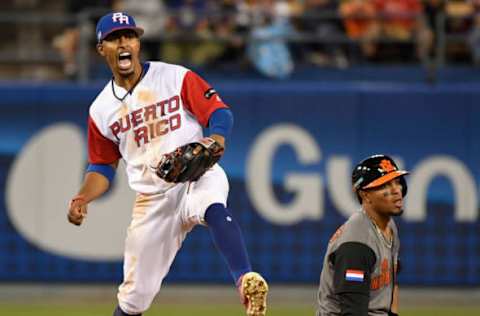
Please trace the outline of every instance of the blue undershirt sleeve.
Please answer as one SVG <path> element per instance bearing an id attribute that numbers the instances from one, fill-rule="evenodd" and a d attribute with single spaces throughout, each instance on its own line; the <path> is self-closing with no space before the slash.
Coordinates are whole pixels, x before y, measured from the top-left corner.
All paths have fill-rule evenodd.
<path id="1" fill-rule="evenodd" d="M 113 181 L 116 171 L 111 165 L 107 164 L 89 164 L 87 168 L 86 172 L 96 172 L 101 174 L 107 178 L 110 184 Z"/>
<path id="2" fill-rule="evenodd" d="M 218 134 L 222 136 L 227 139 L 231 132 L 233 125 L 234 120 L 233 118 L 233 114 L 230 109 L 224 108 L 220 108 L 222 109 L 218 109 L 212 113 L 209 119 L 209 128 L 210 134 Z"/>

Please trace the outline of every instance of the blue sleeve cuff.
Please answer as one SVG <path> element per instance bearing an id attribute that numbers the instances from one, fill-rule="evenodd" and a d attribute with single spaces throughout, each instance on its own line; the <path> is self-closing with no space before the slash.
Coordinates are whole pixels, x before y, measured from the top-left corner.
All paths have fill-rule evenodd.
<path id="1" fill-rule="evenodd" d="M 222 136 L 226 139 L 230 135 L 233 125 L 234 120 L 233 119 L 233 114 L 230 109 L 224 108 L 220 108 L 222 109 L 218 109 L 212 113 L 209 119 L 209 128 L 210 134 L 218 134 Z"/>
<path id="2" fill-rule="evenodd" d="M 105 164 L 89 164 L 87 168 L 86 172 L 96 172 L 101 174 L 107 178 L 110 184 L 113 181 L 116 171 L 111 165 Z"/>

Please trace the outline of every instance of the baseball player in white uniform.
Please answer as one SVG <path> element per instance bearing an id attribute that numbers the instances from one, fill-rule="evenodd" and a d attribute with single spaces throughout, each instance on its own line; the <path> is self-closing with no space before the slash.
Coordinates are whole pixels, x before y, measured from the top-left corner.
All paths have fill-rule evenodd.
<path id="1" fill-rule="evenodd" d="M 120 159 L 124 159 L 130 187 L 137 192 L 130 225 L 127 231 L 124 256 L 124 277 L 118 291 L 118 304 L 113 316 L 140 315 L 149 308 L 187 234 L 195 225 L 200 224 L 208 227 L 217 248 L 224 257 L 239 290 L 242 301 L 249 316 L 262 316 L 266 314 L 266 300 L 268 285 L 261 275 L 252 271 L 240 228 L 227 207 L 228 181 L 224 171 L 216 162 L 221 155 L 233 123 L 232 113 L 210 85 L 193 72 L 181 66 L 157 62 L 141 62 L 139 57 L 142 28 L 136 26 L 133 17 L 123 12 L 113 12 L 102 17 L 98 22 L 96 30 L 98 53 L 104 58 L 114 75 L 93 102 L 89 110 L 88 131 L 88 156 L 89 164 L 81 189 L 71 200 L 68 213 L 68 220 L 75 225 L 81 225 L 87 213 L 87 205 L 107 191 L 113 179 Z M 203 163 L 182 164 L 193 156 Z M 209 137 L 203 137 L 202 126 L 209 128 Z M 192 144 L 193 151 L 186 154 L 186 144 Z M 189 169 L 195 169 L 196 176 L 189 176 Z M 172 163 L 172 157 L 181 158 L 178 166 L 176 160 Z M 176 172 L 179 176 L 172 176 Z"/>

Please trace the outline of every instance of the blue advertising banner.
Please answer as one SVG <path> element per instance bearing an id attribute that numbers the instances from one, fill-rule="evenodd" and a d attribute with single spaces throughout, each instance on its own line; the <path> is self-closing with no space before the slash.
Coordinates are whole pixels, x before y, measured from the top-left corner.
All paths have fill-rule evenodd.
<path id="1" fill-rule="evenodd" d="M 235 127 L 221 163 L 229 176 L 230 186 L 229 205 L 242 227 L 253 266 L 273 282 L 318 283 L 327 242 L 336 229 L 359 207 L 351 190 L 350 175 L 354 164 L 371 154 L 384 153 L 394 156 L 402 167 L 410 171 L 404 216 L 397 219 L 401 240 L 402 272 L 399 277 L 402 284 L 421 285 L 477 285 L 480 281 L 479 161 L 480 109 L 475 103 L 480 99 L 479 85 L 459 85 L 387 84 L 239 81 L 214 84 L 222 99 L 231 106 L 235 117 Z M 3 193 L 0 202 L 0 281 L 38 281 L 87 282 L 120 281 L 122 272 L 123 241 L 130 217 L 134 194 L 128 188 L 124 172 L 119 171 L 113 187 L 106 196 L 91 204 L 87 222 L 79 228 L 68 224 L 66 218 L 68 200 L 79 188 L 86 164 L 86 123 L 89 105 L 102 87 L 98 85 L 4 85 L 1 90 L 0 187 Z M 220 256 L 216 251 L 206 228 L 197 226 L 188 236 L 172 267 L 168 280 L 174 282 L 229 281 L 230 276 Z"/>

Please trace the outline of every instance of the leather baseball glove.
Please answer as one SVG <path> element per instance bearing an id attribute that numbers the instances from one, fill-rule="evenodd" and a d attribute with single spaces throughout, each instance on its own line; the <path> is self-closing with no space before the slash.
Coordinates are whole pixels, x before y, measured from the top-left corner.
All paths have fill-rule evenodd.
<path id="1" fill-rule="evenodd" d="M 211 138 L 207 137 L 198 141 L 184 145 L 169 153 L 163 155 L 159 163 L 155 169 L 156 174 L 162 179 L 167 182 L 176 183 L 193 181 L 197 181 L 200 177 L 220 159 L 223 154 L 224 150 L 223 146 Z"/>

